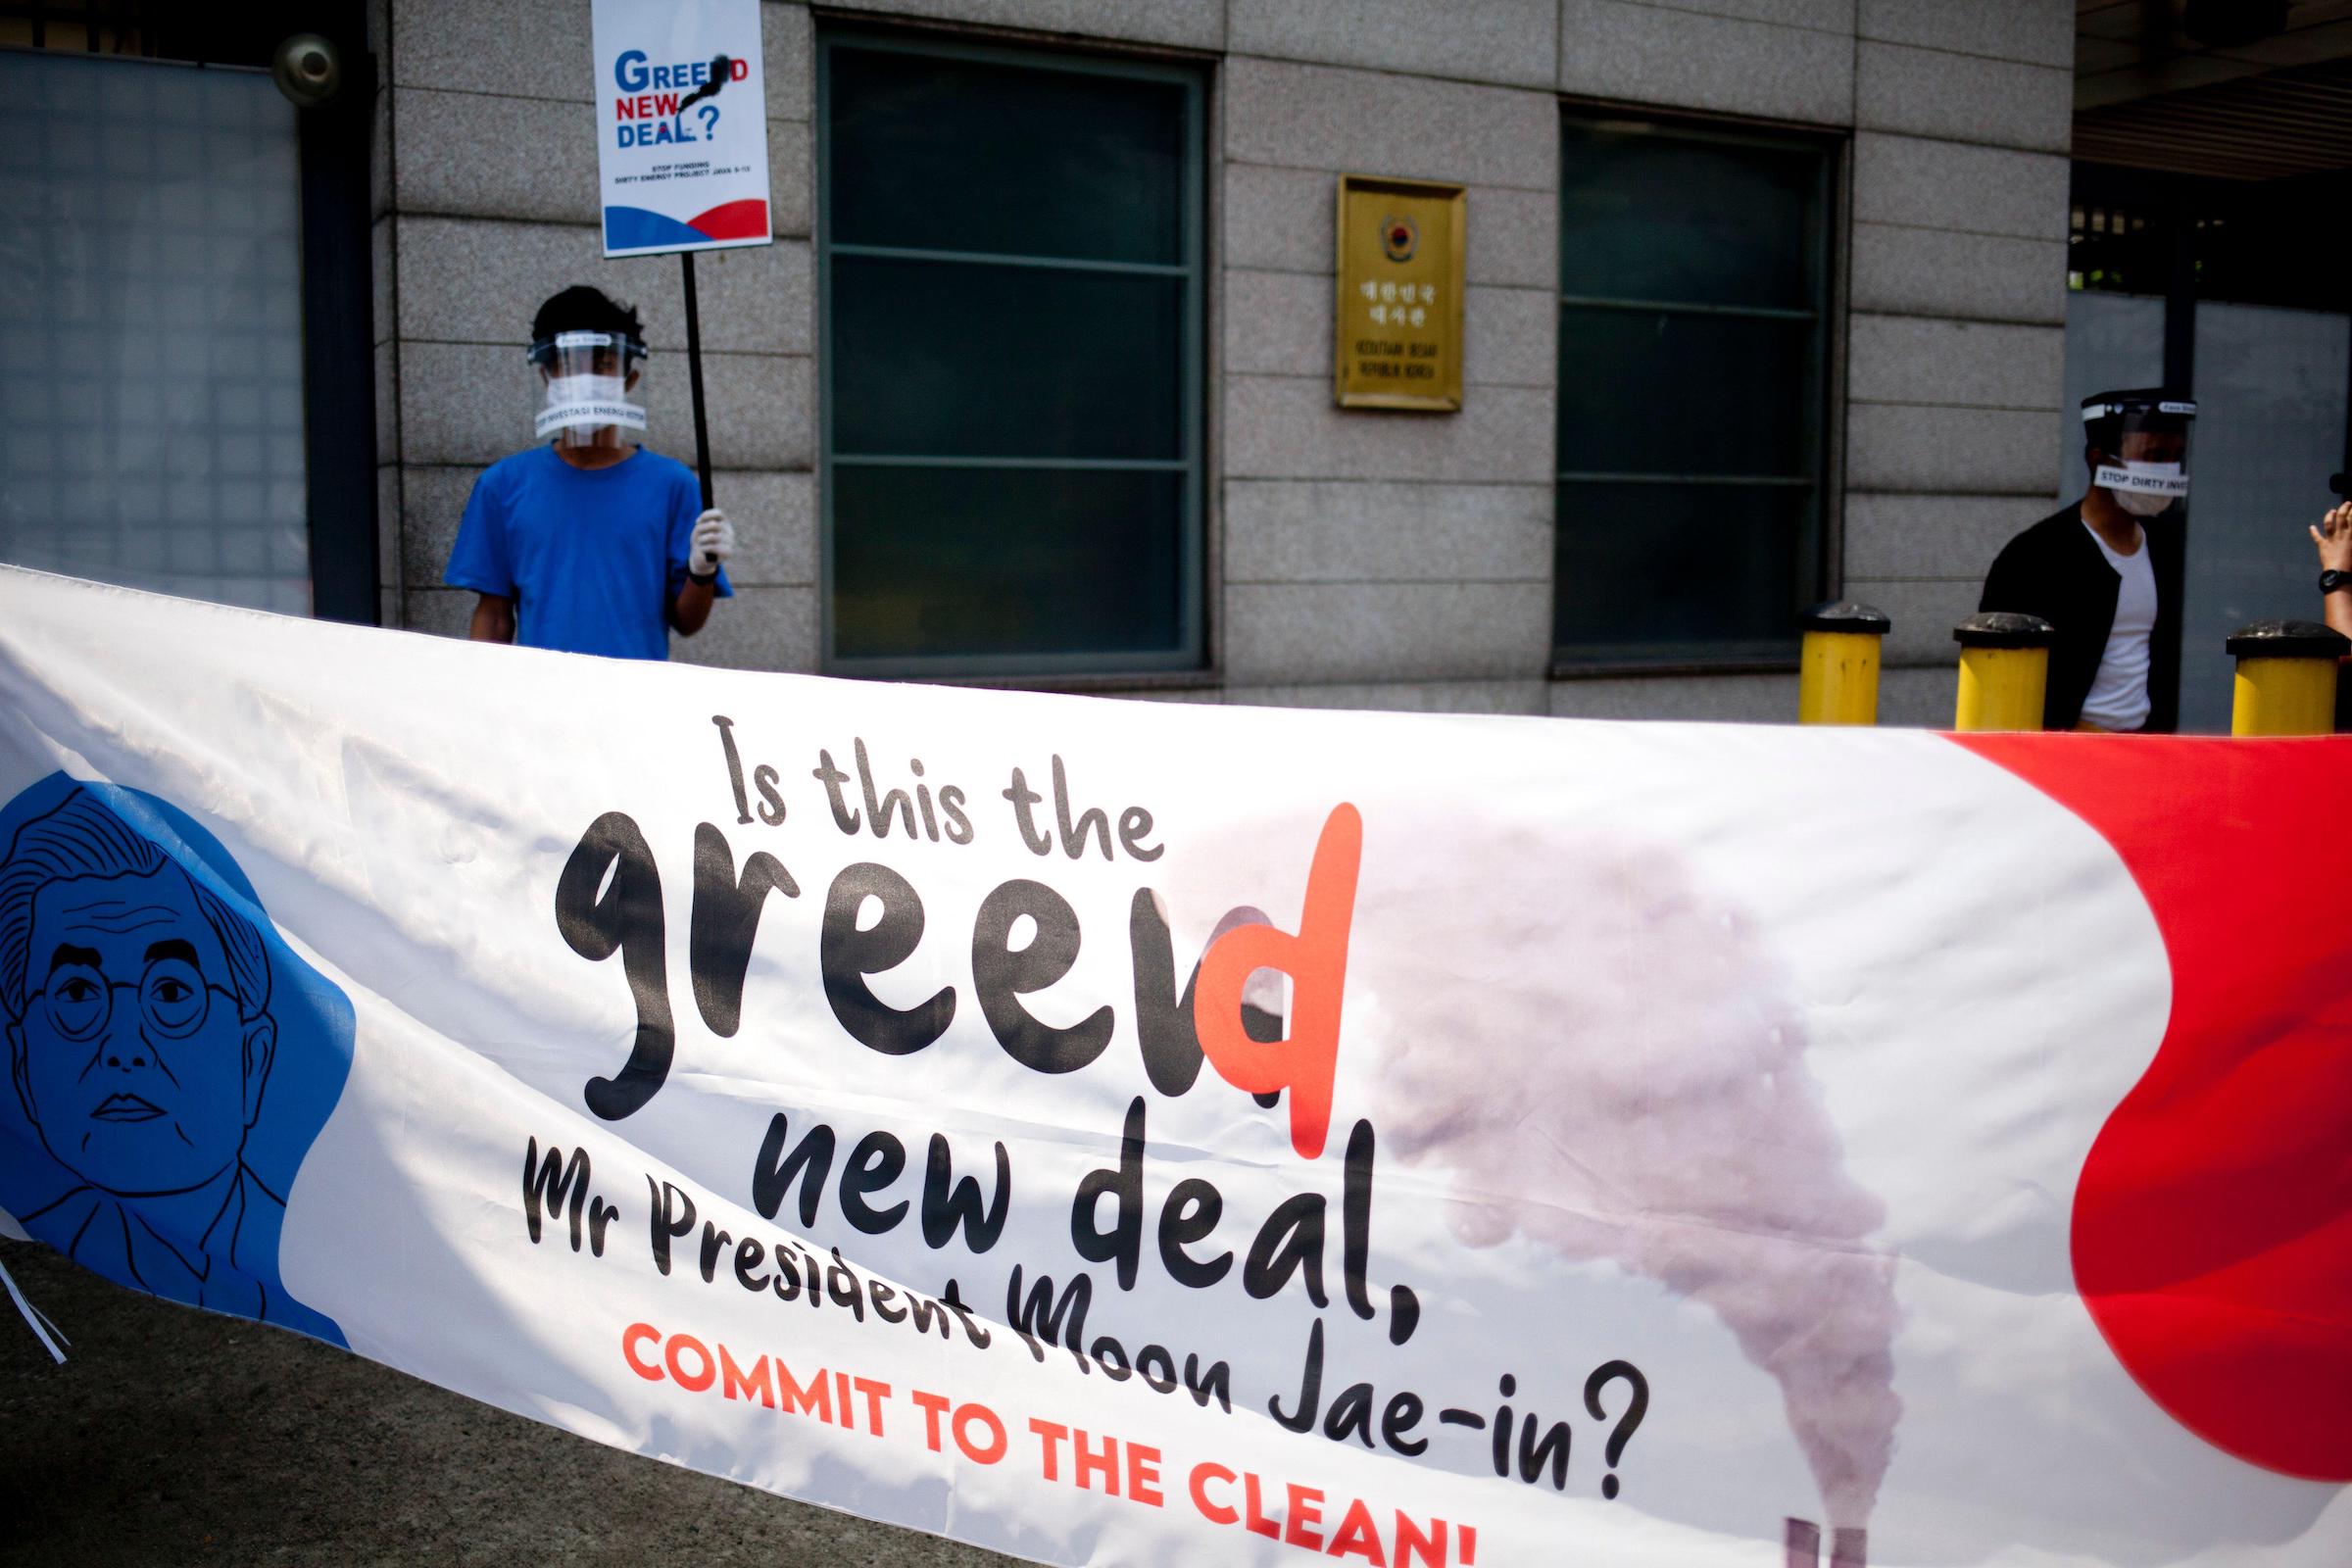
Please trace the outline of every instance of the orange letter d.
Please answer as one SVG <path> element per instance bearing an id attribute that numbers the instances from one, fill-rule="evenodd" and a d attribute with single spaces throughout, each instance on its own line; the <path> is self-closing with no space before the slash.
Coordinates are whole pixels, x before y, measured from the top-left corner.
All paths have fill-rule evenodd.
<path id="1" fill-rule="evenodd" d="M 1196 1026 L 1203 1054 L 1227 1082 L 1253 1095 L 1289 1091 L 1292 1143 L 1301 1158 L 1316 1159 L 1323 1150 L 1331 1115 L 1347 959 L 1362 841 L 1361 816 L 1351 804 L 1342 803 L 1327 817 L 1312 858 L 1298 935 L 1257 923 L 1234 928 L 1211 944 L 1201 958 L 1196 1004 Z M 1293 982 L 1287 1039 L 1274 1042 L 1253 1041 L 1243 1027 L 1241 1007 L 1245 983 L 1258 969 L 1280 970 Z"/>

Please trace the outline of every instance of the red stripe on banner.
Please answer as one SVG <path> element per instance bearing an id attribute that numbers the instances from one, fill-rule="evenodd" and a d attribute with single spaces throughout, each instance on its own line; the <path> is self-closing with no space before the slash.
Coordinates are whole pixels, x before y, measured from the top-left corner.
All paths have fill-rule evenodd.
<path id="1" fill-rule="evenodd" d="M 2291 1475 L 2331 1482 L 2352 1481 L 2352 740 L 2103 740 L 2085 737 L 1987 734 L 1953 739 L 2034 785 L 2096 828 L 2119 853 L 2154 912 L 2172 968 L 2173 1009 L 2154 1062 L 2101 1128 L 2082 1174 L 2072 1217 L 2076 1284 L 2111 1348 L 2142 1388 L 2179 1422 L 2232 1455 Z"/>
<path id="2" fill-rule="evenodd" d="M 767 203 L 762 199 L 742 199 L 713 207 L 688 220 L 689 226 L 710 239 L 731 239 L 759 237 L 768 233 Z"/>

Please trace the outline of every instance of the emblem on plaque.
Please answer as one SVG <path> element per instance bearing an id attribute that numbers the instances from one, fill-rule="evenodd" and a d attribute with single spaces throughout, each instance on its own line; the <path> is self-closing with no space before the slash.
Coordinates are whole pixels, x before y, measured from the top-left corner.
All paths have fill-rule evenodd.
<path id="1" fill-rule="evenodd" d="M 1419 226 L 1408 217 L 1391 215 L 1382 220 L 1382 247 L 1389 261 L 1399 263 L 1409 261 L 1416 251 L 1419 240 Z"/>

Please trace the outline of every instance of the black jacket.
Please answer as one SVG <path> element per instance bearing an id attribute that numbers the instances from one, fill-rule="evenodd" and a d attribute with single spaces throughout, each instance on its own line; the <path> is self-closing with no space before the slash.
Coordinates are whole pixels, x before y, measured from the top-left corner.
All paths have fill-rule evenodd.
<path id="1" fill-rule="evenodd" d="M 1979 611 L 2027 612 L 2047 619 L 2057 631 L 2047 678 L 2044 728 L 2073 729 L 2093 684 L 2113 623 L 2122 581 L 2082 520 L 2078 503 L 2014 536 L 1996 557 L 1984 583 Z M 2143 731 L 2169 733 L 2178 728 L 2178 675 L 2180 651 L 2182 532 L 2179 519 L 2168 514 L 2141 520 L 2157 588 L 2158 609 L 2150 646 L 2149 686 L 2151 712 Z"/>

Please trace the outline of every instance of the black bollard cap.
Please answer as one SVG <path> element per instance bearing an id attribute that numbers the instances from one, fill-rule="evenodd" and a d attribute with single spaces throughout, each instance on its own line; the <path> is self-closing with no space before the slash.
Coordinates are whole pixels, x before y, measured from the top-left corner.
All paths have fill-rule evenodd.
<path id="1" fill-rule="evenodd" d="M 2352 640 L 2324 624 L 2306 620 L 2264 620 L 2245 625 L 2226 640 L 2226 652 L 2232 657 L 2340 659 L 2352 653 Z"/>
<path id="2" fill-rule="evenodd" d="M 2054 643 L 2055 631 L 2049 622 L 2037 616 L 2008 612 L 1976 613 L 1957 624 L 1953 632 L 1954 640 L 1965 648 L 2020 649 L 2046 649 Z"/>
<path id="3" fill-rule="evenodd" d="M 1891 627 L 1890 617 L 1874 608 L 1843 600 L 1819 604 L 1798 615 L 1799 630 L 1843 633 L 1886 635 Z"/>

